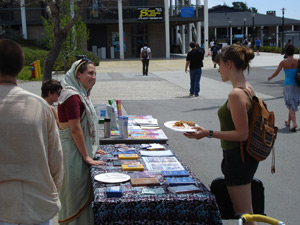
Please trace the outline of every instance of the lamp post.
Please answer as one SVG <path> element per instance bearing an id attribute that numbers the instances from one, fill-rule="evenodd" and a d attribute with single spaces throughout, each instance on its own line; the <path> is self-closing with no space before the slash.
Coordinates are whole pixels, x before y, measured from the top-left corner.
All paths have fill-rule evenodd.
<path id="1" fill-rule="evenodd" d="M 252 47 L 254 50 L 254 23 L 255 13 L 252 13 Z"/>
<path id="2" fill-rule="evenodd" d="M 281 37 L 282 35 L 281 40 L 282 54 L 284 54 L 284 16 L 285 8 L 280 9 L 282 10 L 282 34 Z"/>
<path id="3" fill-rule="evenodd" d="M 232 22 L 233 21 L 229 20 L 229 24 L 230 34 L 230 45 L 232 45 L 232 25 L 231 27 Z"/>
<path id="4" fill-rule="evenodd" d="M 246 29 L 245 31 L 246 18 L 243 19 L 244 24 L 243 31 L 243 38 L 245 41 L 246 37 Z"/>

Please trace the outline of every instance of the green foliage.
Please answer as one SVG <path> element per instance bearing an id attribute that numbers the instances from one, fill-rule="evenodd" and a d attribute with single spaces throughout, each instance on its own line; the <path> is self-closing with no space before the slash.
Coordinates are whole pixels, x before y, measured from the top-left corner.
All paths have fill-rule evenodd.
<path id="1" fill-rule="evenodd" d="M 40 60 L 41 67 L 43 64 L 45 59 L 47 54 L 48 54 L 48 51 L 46 50 L 41 49 L 37 47 L 31 46 L 23 46 L 23 48 L 25 59 L 24 66 L 29 66 L 30 64 L 31 63 L 37 60 Z"/>
<path id="2" fill-rule="evenodd" d="M 250 9 L 247 5 L 247 3 L 241 2 L 237 1 L 239 2 L 232 2 L 233 8 L 236 9 L 244 11 L 248 11 L 252 12 L 257 13 L 257 9 L 253 7 L 250 7 Z"/>
<path id="3" fill-rule="evenodd" d="M 76 55 L 86 55 L 88 59 L 89 59 L 94 62 L 97 67 L 99 64 L 99 60 L 97 56 L 93 52 L 81 50 L 77 50 L 72 52 L 71 52 L 65 60 L 66 60 L 66 70 L 70 69 L 71 65 L 77 60 L 76 57 Z M 54 66 L 53 70 L 56 71 L 64 71 L 64 58 L 63 54 L 60 54 L 57 59 Z"/>
<path id="4" fill-rule="evenodd" d="M 65 41 L 64 40 L 63 46 L 61 50 L 64 54 L 69 53 L 76 49 L 79 50 L 84 50 L 86 46 L 86 43 L 89 38 L 89 32 L 87 28 L 85 23 L 83 22 L 81 17 L 79 17 L 72 29 L 69 31 Z M 45 32 L 43 36 L 43 40 L 46 44 L 47 48 L 49 49 L 53 46 L 54 36 L 53 28 L 50 18 L 48 21 L 44 18 L 42 18 L 43 23 Z M 66 12 L 61 14 L 61 27 L 63 27 L 71 20 L 70 9 L 68 3 L 67 6 L 65 4 L 64 11 Z M 75 5 L 74 12 L 78 11 L 78 9 Z"/>
<path id="5" fill-rule="evenodd" d="M 32 63 L 37 60 L 40 60 L 41 69 L 41 73 L 43 74 L 42 69 L 43 71 L 43 65 L 45 58 L 49 51 L 41 49 L 35 46 L 24 46 L 21 48 L 23 48 L 25 59 L 24 66 L 18 77 L 18 79 L 23 80 L 35 80 L 35 78 L 32 78 L 30 67 L 30 63 Z M 68 56 L 66 60 L 66 70 L 70 69 L 71 65 L 76 61 L 76 55 L 86 55 L 87 57 L 88 58 L 94 62 L 97 67 L 99 64 L 99 60 L 97 56 L 93 53 L 88 51 L 81 50 L 77 50 L 72 52 L 68 55 Z M 64 58 L 63 54 L 60 54 L 56 61 L 54 66 L 53 71 L 64 71 Z"/>
<path id="6" fill-rule="evenodd" d="M 35 78 L 32 78 L 32 73 L 30 69 L 32 67 L 28 66 L 24 66 L 22 70 L 21 71 L 18 76 L 18 80 L 35 80 Z"/>

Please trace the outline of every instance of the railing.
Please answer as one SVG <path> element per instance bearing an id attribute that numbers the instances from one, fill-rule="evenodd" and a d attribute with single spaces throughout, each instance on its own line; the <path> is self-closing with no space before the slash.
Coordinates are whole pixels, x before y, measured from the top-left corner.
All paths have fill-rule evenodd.
<path id="1" fill-rule="evenodd" d="M 0 24 L 6 25 L 10 25 L 21 24 L 21 9 L 19 8 L 0 8 Z M 26 8 L 26 23 L 29 24 L 41 24 L 42 22 L 41 16 L 42 17 L 47 17 L 45 8 Z"/>

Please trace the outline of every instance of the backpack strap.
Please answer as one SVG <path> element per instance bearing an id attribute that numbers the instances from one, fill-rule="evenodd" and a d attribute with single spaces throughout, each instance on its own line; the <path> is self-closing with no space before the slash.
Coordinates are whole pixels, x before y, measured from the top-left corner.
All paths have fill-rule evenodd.
<path id="1" fill-rule="evenodd" d="M 252 106 L 252 96 L 253 98 L 252 94 L 248 88 L 238 87 L 243 90 L 247 96 Z M 240 148 L 241 158 L 244 165 L 245 163 L 245 159 L 243 149 L 243 143 L 241 140 L 240 144 Z"/>

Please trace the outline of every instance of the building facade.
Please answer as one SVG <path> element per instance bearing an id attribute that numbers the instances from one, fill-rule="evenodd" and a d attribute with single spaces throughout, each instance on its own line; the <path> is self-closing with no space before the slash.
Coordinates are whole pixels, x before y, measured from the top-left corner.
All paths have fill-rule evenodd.
<path id="1" fill-rule="evenodd" d="M 187 32 L 184 25 L 189 26 L 198 22 L 203 21 L 203 6 L 200 6 L 200 0 L 198 6 L 189 4 L 192 1 L 178 0 L 174 1 L 170 0 L 129 0 L 123 1 L 117 0 L 113 1 L 103 0 L 92 0 L 81 17 L 85 23 L 91 34 L 87 43 L 87 50 L 93 51 L 101 57 L 120 57 L 120 51 L 119 30 L 121 24 L 123 32 L 123 43 L 124 55 L 126 58 L 131 57 L 139 57 L 139 52 L 144 42 L 147 42 L 152 51 L 153 57 L 165 57 L 167 46 L 172 51 L 181 52 L 179 41 L 185 38 Z M 45 6 L 42 2 L 32 5 L 26 6 L 26 15 L 27 39 L 39 39 L 42 35 L 43 29 L 41 17 L 47 18 Z M 22 32 L 20 7 L 15 0 L 7 0 L 6 4 L 2 5 L 0 9 L 0 21 L 2 25 L 11 27 Z M 195 28 L 193 25 L 193 32 L 191 40 L 195 40 Z M 120 9 L 122 13 L 122 20 L 120 23 L 119 12 Z M 169 35 L 169 43 L 166 42 L 166 35 Z M 168 23 L 168 29 L 166 29 L 166 23 Z M 185 37 L 180 39 L 180 35 Z"/>

